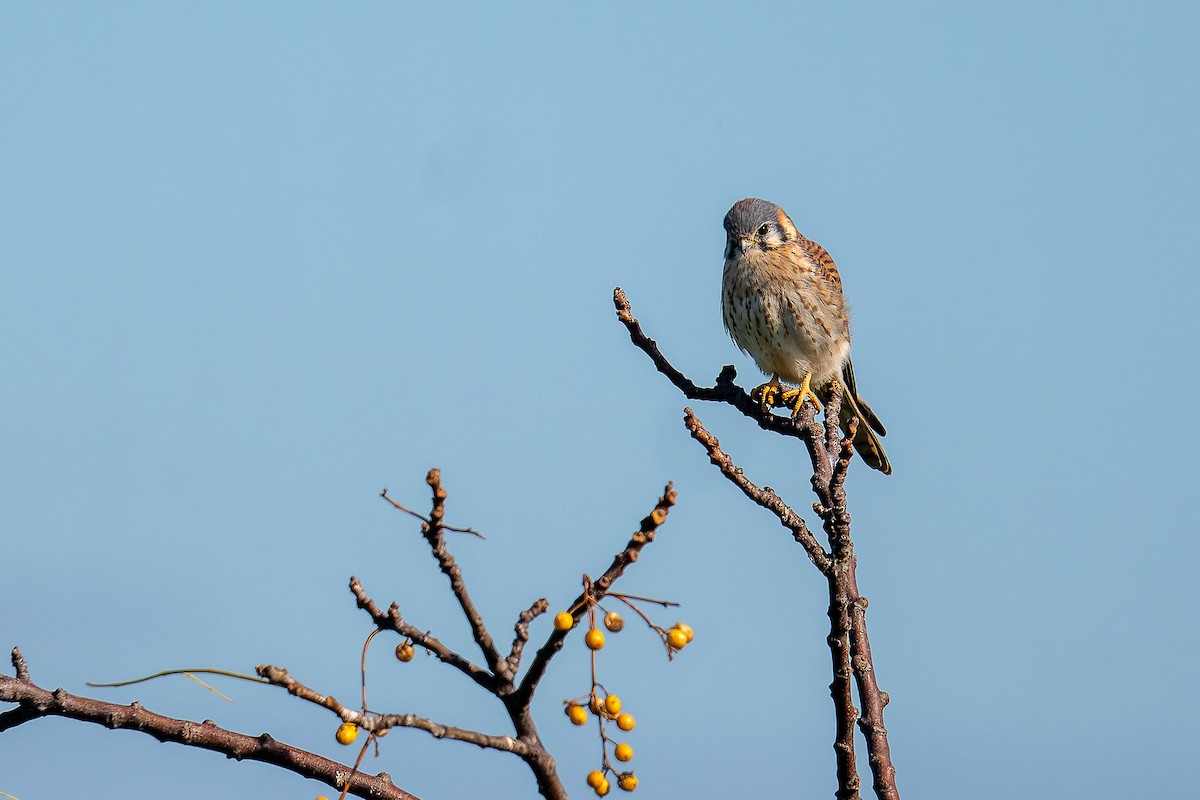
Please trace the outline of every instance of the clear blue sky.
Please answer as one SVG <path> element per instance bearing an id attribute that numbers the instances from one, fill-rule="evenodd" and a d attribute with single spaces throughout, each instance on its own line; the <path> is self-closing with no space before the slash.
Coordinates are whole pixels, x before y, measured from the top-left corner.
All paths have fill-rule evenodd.
<path id="1" fill-rule="evenodd" d="M 733 362 L 747 383 L 758 375 L 723 333 L 718 309 L 723 213 L 744 195 L 772 199 L 837 259 L 853 309 L 859 387 L 887 424 L 891 479 L 856 465 L 848 482 L 860 568 L 901 792 L 911 798 L 1155 797 L 1186 793 L 1197 702 L 1178 673 L 1200 657 L 1196 631 L 1196 338 L 1200 20 L 1192 3 L 769 4 L 526 4 L 308 3 L 143 3 L 7 3 L 0 15 L 0 364 L 0 467 L 6 567 L 0 645 L 21 645 L 40 684 L 72 690 L 169 667 L 284 665 L 305 682 L 348 701 L 357 692 L 359 645 L 370 627 L 344 586 L 352 573 L 419 624 L 465 650 L 472 643 L 414 525 L 376 497 L 380 488 L 424 508 L 426 468 L 443 467 L 452 521 L 487 533 L 452 542 L 495 631 L 541 595 L 560 605 L 619 548 L 671 479 L 681 503 L 623 587 L 680 601 L 698 639 L 674 664 L 634 625 L 604 652 L 601 679 L 635 711 L 639 797 L 832 797 L 834 783 L 824 583 L 775 521 L 722 480 L 681 426 L 682 399 L 629 344 L 611 309 L 611 288 L 623 285 L 646 328 L 678 366 L 702 382 Z M 0 789 L 25 799 L 171 796 L 315 798 L 322 788 L 280 771 L 82 724 L 45 720 L 0 736 Z M 342 758 L 331 716 L 270 689 L 222 682 L 231 706 L 182 679 L 93 694 L 277 738 Z M 424 798 L 534 796 L 534 783 L 517 759 L 398 730 L 365 766 Z M 424 656 L 401 668 L 381 644 L 370 660 L 373 704 L 502 733 L 504 719 L 471 685 Z M 754 480 L 775 487 L 802 512 L 811 502 L 803 452 L 723 407 L 695 409 Z M 572 640 L 543 686 L 537 713 L 568 786 L 584 798 L 597 738 L 567 725 L 556 704 L 588 687 L 583 644 Z"/>

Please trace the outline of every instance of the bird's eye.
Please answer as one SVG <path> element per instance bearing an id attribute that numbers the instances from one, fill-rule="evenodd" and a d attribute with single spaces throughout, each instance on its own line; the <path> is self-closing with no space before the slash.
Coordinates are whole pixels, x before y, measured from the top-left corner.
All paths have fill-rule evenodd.
<path id="1" fill-rule="evenodd" d="M 770 230 L 770 225 L 767 223 L 763 223 L 757 230 L 757 235 L 761 237 L 767 235 Z"/>

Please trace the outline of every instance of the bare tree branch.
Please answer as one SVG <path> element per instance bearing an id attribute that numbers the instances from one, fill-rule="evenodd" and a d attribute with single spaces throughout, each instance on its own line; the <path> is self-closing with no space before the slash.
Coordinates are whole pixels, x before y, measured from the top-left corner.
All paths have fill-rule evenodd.
<path id="1" fill-rule="evenodd" d="M 851 624 L 847 599 L 836 581 L 828 580 L 830 632 L 827 642 L 831 652 L 833 679 L 829 687 L 835 706 L 835 740 L 834 745 L 838 788 L 834 795 L 840 800 L 854 800 L 859 797 L 861 782 L 858 774 L 855 752 L 855 724 L 858 711 L 854 706 L 851 657 L 849 638 Z"/>
<path id="2" fill-rule="evenodd" d="M 619 320 L 625 325 L 632 343 L 648 355 L 658 371 L 662 373 L 689 399 L 722 402 L 734 407 L 746 416 L 754 420 L 759 427 L 788 437 L 803 438 L 808 435 L 796 420 L 763 411 L 759 402 L 753 399 L 748 392 L 733 383 L 737 373 L 732 365 L 726 365 L 719 374 L 713 387 L 699 387 L 672 365 L 662 354 L 656 342 L 644 333 L 637 319 L 633 316 L 630 304 L 623 290 L 618 286 L 614 291 L 614 302 Z"/>
<path id="3" fill-rule="evenodd" d="M 836 558 L 835 577 L 849 615 L 849 638 L 851 663 L 862 710 L 858 725 L 867 743 L 868 759 L 873 778 L 873 789 L 880 800 L 900 800 L 882 711 L 891 699 L 877 684 L 865 617 L 868 601 L 859 591 L 856 574 L 857 559 L 850 533 L 850 517 L 848 512 L 844 483 L 853 453 L 852 442 L 855 420 L 847 436 L 838 441 L 838 433 L 826 434 L 827 448 L 831 456 L 836 450 L 838 456 L 832 468 L 828 483 L 817 490 L 830 498 L 824 525 Z"/>
<path id="4" fill-rule="evenodd" d="M 627 567 L 637 561 L 642 549 L 653 540 L 657 529 L 665 522 L 670 509 L 676 503 L 677 495 L 672 483 L 668 483 L 654 510 L 642 520 L 639 530 L 634 533 L 624 549 L 614 557 L 613 562 L 601 577 L 593 582 L 593 596 L 597 601 L 603 598 L 611 586 L 624 572 Z M 539 650 L 516 691 L 516 695 L 522 702 L 527 704 L 553 657 L 561 649 L 569 631 L 560 631 L 555 628 Z M 571 605 L 576 622 L 586 613 L 585 594 L 580 594 Z"/>
<path id="5" fill-rule="evenodd" d="M 384 735 L 392 727 L 408 727 L 425 731 L 439 738 L 468 742 L 484 748 L 498 749 L 524 756 L 528 754 L 528 745 L 510 736 L 492 735 L 439 723 L 413 714 L 374 714 L 361 712 L 347 707 L 331 696 L 321 694 L 292 677 L 287 669 L 269 665 L 260 665 L 257 669 L 258 674 L 269 683 L 285 689 L 292 695 L 331 711 L 344 721 L 352 723 L 379 736 Z"/>
<path id="6" fill-rule="evenodd" d="M 429 521 L 422 523 L 421 529 L 441 570 L 448 578 L 453 592 L 471 628 L 473 636 L 493 674 L 504 675 L 506 664 L 498 651 L 481 615 L 471 599 L 461 572 L 453 556 L 446 547 L 443 522 L 444 503 L 448 493 L 441 484 L 440 470 L 435 468 L 428 472 L 426 480 L 432 491 L 433 499 Z"/>
<path id="7" fill-rule="evenodd" d="M 810 531 L 805 521 L 800 517 L 769 487 L 761 488 L 745 477 L 743 470 L 735 465 L 730 457 L 722 450 L 716 437 L 709 433 L 690 408 L 685 408 L 685 425 L 693 437 L 704 446 L 712 463 L 752 501 L 775 514 L 782 525 L 792 533 L 794 539 L 803 546 L 813 564 L 823 573 L 828 571 L 832 564 L 830 554 L 825 551 Z"/>
<path id="8" fill-rule="evenodd" d="M 508 657 L 501 658 L 469 596 L 460 570 L 445 546 L 442 522 L 446 494 L 437 469 L 429 471 L 427 481 L 433 491 L 433 508 L 428 518 L 422 517 L 422 531 L 466 617 L 491 669 L 482 668 L 444 645 L 438 639 L 404 621 L 395 603 L 384 613 L 366 593 L 359 579 L 351 577 L 350 586 L 359 607 L 367 611 L 378 630 L 392 630 L 427 649 L 443 662 L 453 666 L 501 701 L 513 724 L 516 736 L 499 736 L 447 726 L 413 715 L 363 715 L 340 706 L 336 701 L 300 685 L 284 671 L 260 666 L 260 674 L 268 675 L 297 695 L 336 711 L 342 718 L 372 730 L 394 726 L 422 728 L 438 738 L 452 738 L 484 747 L 512 752 L 526 761 L 537 781 L 539 792 L 548 800 L 567 800 L 567 793 L 557 774 L 555 762 L 541 740 L 531 712 L 532 696 L 553 655 L 561 648 L 568 632 L 554 629 L 534 659 L 519 686 L 514 684 L 532 621 L 548 609 L 548 602 L 542 598 L 520 614 L 514 628 L 515 637 Z M 591 585 L 591 598 L 598 601 L 639 555 L 643 547 L 651 541 L 677 499 L 672 484 L 668 483 L 660 500 L 602 576 Z M 588 610 L 582 594 L 573 605 L 576 623 Z"/>
<path id="9" fill-rule="evenodd" d="M 880 800 L 900 800 L 882 712 L 890 698 L 878 688 L 865 620 L 867 601 L 857 590 L 856 567 L 844 483 L 853 453 L 853 429 L 843 438 L 837 423 L 842 397 L 837 385 L 826 405 L 824 426 L 816 424 L 814 407 L 805 403 L 795 419 L 778 416 L 762 409 L 749 395 L 733 384 L 734 369 L 726 365 L 713 388 L 698 387 L 663 356 L 656 343 L 643 332 L 624 293 L 619 287 L 613 292 L 618 318 L 625 326 L 633 343 L 649 356 L 654 366 L 689 398 L 716 401 L 731 404 L 766 430 L 801 439 L 809 454 L 813 468 L 812 487 L 819 501 L 812 507 L 821 516 L 830 549 L 821 548 L 801 518 L 773 491 L 753 485 L 689 409 L 685 409 L 685 426 L 725 477 L 757 504 L 772 511 L 805 549 L 811 561 L 825 575 L 829 586 L 830 647 L 833 671 L 830 692 L 835 704 L 836 725 L 834 749 L 837 766 L 839 800 L 859 800 L 860 781 L 855 762 L 854 723 L 856 718 L 866 742 L 875 793 Z M 854 707 L 850 675 L 863 707 L 861 714 Z"/>
<path id="10" fill-rule="evenodd" d="M 560 649 L 568 632 L 555 629 L 538 652 L 519 687 L 516 678 L 532 621 L 546 612 L 550 604 L 542 598 L 520 613 L 514 626 L 514 638 L 507 656 L 501 655 L 469 593 L 463 573 L 445 544 L 445 530 L 461 530 L 444 525 L 446 492 L 437 469 L 430 470 L 426 479 L 434 498 L 427 518 L 383 496 L 396 508 L 420 519 L 422 533 L 445 576 L 488 666 L 481 666 L 445 645 L 437 637 L 406 622 L 394 602 L 385 612 L 369 597 L 358 578 L 351 577 L 349 587 L 359 607 L 368 612 L 376 628 L 363 644 L 363 690 L 361 711 L 300 682 L 284 668 L 268 664 L 257 666 L 258 678 L 224 671 L 203 669 L 279 686 L 301 700 L 323 707 L 345 722 L 367 730 L 376 741 L 395 727 L 415 728 L 437 737 L 513 753 L 525 761 L 533 773 L 540 793 L 548 800 L 569 800 L 566 790 L 557 774 L 555 761 L 542 742 L 531 712 L 533 694 L 553 655 Z M 413 796 L 395 786 L 386 772 L 372 777 L 357 771 L 359 765 L 347 766 L 282 743 L 267 734 L 252 737 L 219 728 L 209 720 L 199 724 L 153 714 L 137 704 L 122 706 L 72 695 L 60 689 L 50 693 L 30 682 L 28 667 L 18 648 L 11 653 L 16 677 L 0 676 L 0 701 L 16 702 L 19 707 L 0 714 L 0 731 L 43 717 L 55 715 L 148 733 L 161 740 L 214 750 L 234 758 L 264 761 L 363 797 L 405 800 Z M 366 704 L 365 654 L 373 636 L 383 630 L 392 631 L 435 655 L 496 697 L 508 713 L 516 735 L 498 735 L 451 726 L 409 713 L 374 713 Z M 597 603 L 654 538 L 676 500 L 675 488 L 668 482 L 659 501 L 597 581 L 587 581 L 586 596 L 580 595 L 573 610 L 576 623 L 589 609 L 584 600 Z M 180 671 L 167 669 L 141 681 Z"/>
<path id="11" fill-rule="evenodd" d="M 547 611 L 550 603 L 544 598 L 537 601 L 528 609 L 522 612 L 514 626 L 514 640 L 507 660 L 507 671 L 505 677 L 510 682 L 514 682 L 518 671 L 522 652 L 529 638 L 528 626 L 533 620 Z"/>
<path id="12" fill-rule="evenodd" d="M 379 629 L 394 631 L 433 653 L 439 660 L 459 670 L 488 691 L 494 691 L 496 676 L 491 672 L 477 665 L 449 648 L 436 638 L 427 632 L 415 627 L 403 620 L 398 605 L 394 603 L 390 606 L 388 612 L 382 612 L 370 597 L 368 597 L 360 581 L 352 576 L 349 583 L 349 588 L 355 596 L 358 607 L 366 611 Z"/>
<path id="13" fill-rule="evenodd" d="M 294 696 L 325 708 L 333 712 L 345 722 L 352 722 L 362 727 L 361 720 L 366 716 L 356 711 L 348 709 L 332 696 L 323 695 L 311 689 L 292 677 L 287 669 L 267 664 L 256 666 L 256 671 L 261 678 L 270 684 L 283 688 Z"/>
<path id="14" fill-rule="evenodd" d="M 200 723 L 163 716 L 147 710 L 138 703 L 119 705 L 71 694 L 62 689 L 48 691 L 30 682 L 26 667 L 17 669 L 18 677 L 0 676 L 0 701 L 20 704 L 20 708 L 0 716 L 0 731 L 37 718 L 56 716 L 102 725 L 109 728 L 140 731 L 164 742 L 171 742 L 218 752 L 236 760 L 254 760 L 281 767 L 302 777 L 313 779 L 341 791 L 349 784 L 349 792 L 359 797 L 389 800 L 418 800 L 414 796 L 396 787 L 387 773 L 371 776 L 357 771 L 352 767 L 278 741 L 266 733 L 255 737 L 223 729 L 208 720 Z M 19 651 L 14 647 L 14 664 L 20 657 Z"/>
<path id="15" fill-rule="evenodd" d="M 534 752 L 527 742 L 513 736 L 485 734 L 480 732 L 441 724 L 413 714 L 385 714 L 374 718 L 372 726 L 384 730 L 396 727 L 406 727 L 426 731 L 436 738 L 455 740 L 477 745 L 482 748 L 499 750 L 513 753 L 523 758 L 530 756 Z"/>

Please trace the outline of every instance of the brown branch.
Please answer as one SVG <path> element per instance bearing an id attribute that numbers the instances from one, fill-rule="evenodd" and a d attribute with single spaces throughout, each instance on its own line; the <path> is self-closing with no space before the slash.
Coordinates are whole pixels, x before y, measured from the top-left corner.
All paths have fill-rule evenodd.
<path id="1" fill-rule="evenodd" d="M 613 297 L 618 319 L 625 325 L 633 344 L 647 354 L 659 372 L 663 374 L 689 399 L 722 402 L 733 406 L 746 416 L 754 420 L 759 427 L 782 435 L 802 439 L 809 435 L 796 420 L 763 410 L 759 402 L 753 399 L 750 394 L 733 382 L 736 377 L 736 369 L 731 365 L 726 365 L 719 374 L 713 387 L 699 387 L 671 364 L 662 354 L 656 342 L 645 334 L 638 321 L 633 315 L 630 304 L 623 290 L 617 286 Z"/>
<path id="2" fill-rule="evenodd" d="M 803 546 L 812 562 L 823 573 L 828 572 L 832 564 L 830 554 L 825 551 L 813 535 L 804 520 L 791 509 L 773 490 L 756 486 L 720 447 L 718 439 L 707 431 L 691 409 L 685 407 L 685 426 L 694 438 L 704 446 L 712 463 L 752 501 L 775 514 L 782 525 L 792 533 L 794 539 Z"/>
<path id="3" fill-rule="evenodd" d="M 829 687 L 835 706 L 835 738 L 834 745 L 838 788 L 834 795 L 840 800 L 858 800 L 861 783 L 857 770 L 855 751 L 855 724 L 858 710 L 854 707 L 851 656 L 849 642 L 849 636 L 851 624 L 847 600 L 837 581 L 829 580 L 828 585 L 830 599 L 828 613 L 830 621 L 830 632 L 827 642 L 831 652 L 833 679 Z"/>
<path id="4" fill-rule="evenodd" d="M 426 481 L 432 490 L 433 500 L 429 521 L 422 523 L 421 529 L 441 570 L 450 582 L 452 592 L 456 598 L 471 628 L 473 636 L 493 674 L 497 676 L 504 676 L 506 663 L 498 651 L 481 615 L 471 599 L 461 572 L 453 556 L 446 547 L 443 522 L 444 504 L 447 494 L 441 482 L 439 469 L 435 468 L 428 471 Z"/>
<path id="5" fill-rule="evenodd" d="M 433 506 L 429 517 L 422 517 L 422 532 L 450 584 L 491 670 L 479 666 L 442 644 L 439 640 L 404 621 L 395 602 L 385 613 L 376 605 L 356 578 L 351 578 L 350 587 L 359 607 L 367 611 L 379 630 L 393 630 L 429 650 L 442 661 L 460 670 L 502 702 L 513 724 L 516 736 L 499 737 L 445 726 L 410 714 L 363 718 L 365 726 L 389 724 L 422 728 L 435 736 L 460 739 L 485 747 L 507 750 L 523 758 L 534 774 L 540 794 L 548 800 L 567 800 L 568 795 L 557 774 L 555 761 L 542 743 L 531 712 L 532 696 L 553 655 L 561 648 L 567 632 L 554 630 L 536 655 L 519 687 L 513 684 L 528 637 L 529 623 L 548 609 L 548 602 L 542 599 L 520 614 L 514 629 L 515 637 L 508 656 L 502 659 L 468 593 L 461 571 L 445 546 L 443 518 L 446 493 L 441 484 L 439 470 L 432 469 L 426 479 L 433 492 Z M 642 548 L 651 541 L 677 498 L 672 485 L 667 484 L 663 496 L 604 574 L 590 587 L 590 597 L 597 600 L 604 597 L 612 583 L 637 559 Z M 580 595 L 573 607 L 576 621 L 589 610 Z M 312 692 L 311 701 L 330 707 L 331 699 Z M 344 719 L 359 719 L 361 715 L 343 708 L 339 712 Z M 301 691 L 285 673 L 275 677 Z"/>
<path id="6" fill-rule="evenodd" d="M 209 719 L 201 723 L 168 717 L 151 712 L 138 703 L 119 705 L 74 695 L 62 689 L 47 691 L 28 680 L 28 670 L 18 668 L 18 677 L 0 676 L 0 701 L 18 703 L 21 707 L 0 716 L 6 724 L 0 724 L 0 731 L 32 719 L 56 716 L 102 725 L 109 728 L 141 731 L 159 740 L 218 752 L 236 760 L 252 760 L 275 765 L 302 777 L 319 781 L 337 790 L 345 789 L 348 783 L 350 793 L 365 798 L 382 798 L 386 800 L 418 800 L 414 796 L 395 786 L 387 772 L 372 776 L 357 772 L 351 767 L 276 740 L 267 733 L 255 737 L 220 728 Z M 14 663 L 20 655 L 14 648 Z"/>
<path id="7" fill-rule="evenodd" d="M 873 776 L 873 788 L 879 800 L 900 800 L 895 780 L 895 768 L 892 762 L 886 728 L 883 719 L 883 710 L 890 700 L 889 695 L 881 690 L 877 683 L 866 625 L 865 614 L 868 602 L 858 591 L 855 570 L 856 559 L 852 559 L 850 566 L 846 572 L 844 588 L 850 607 L 850 636 L 852 663 L 859 696 L 862 700 L 863 712 L 858 724 L 867 742 L 868 758 Z"/>
<path id="8" fill-rule="evenodd" d="M 374 718 L 373 728 L 384 730 L 396 727 L 404 727 L 422 730 L 439 739 L 447 739 L 474 744 L 485 749 L 494 749 L 513 753 L 523 758 L 530 756 L 533 750 L 527 742 L 513 736 L 485 734 L 477 731 L 459 728 L 442 724 L 411 714 L 385 714 Z"/>
<path id="9" fill-rule="evenodd" d="M 294 696 L 325 708 L 333 712 L 344 721 L 359 724 L 365 715 L 347 708 L 332 696 L 322 695 L 306 686 L 291 676 L 287 669 L 266 664 L 256 666 L 256 673 L 266 682 L 284 689 Z"/>
<path id="10" fill-rule="evenodd" d="M 540 794 L 548 800 L 568 800 L 568 795 L 557 774 L 555 761 L 542 743 L 530 710 L 533 693 L 554 652 L 561 648 L 565 633 L 556 630 L 538 653 L 520 688 L 513 685 L 532 621 L 548 610 L 549 602 L 542 598 L 520 614 L 514 627 L 515 636 L 508 656 L 502 658 L 467 590 L 461 570 L 445 546 L 445 530 L 458 530 L 479 535 L 471 529 L 455 529 L 443 524 L 446 493 L 435 468 L 426 477 L 433 494 L 432 512 L 426 518 L 381 495 L 394 507 L 422 520 L 422 531 L 469 624 L 490 669 L 478 665 L 404 620 L 395 602 L 385 612 L 376 605 L 357 578 L 351 577 L 349 587 L 358 605 L 370 615 L 376 627 L 363 645 L 363 710 L 348 708 L 332 696 L 322 694 L 292 677 L 286 669 L 267 664 L 257 667 L 258 679 L 282 688 L 301 700 L 318 705 L 372 734 L 363 749 L 396 726 L 423 730 L 431 735 L 513 753 L 524 760 L 533 772 Z M 158 716 L 136 704 L 120 706 L 70 695 L 63 691 L 47 692 L 28 681 L 28 668 L 18 649 L 11 654 L 17 677 L 0 676 L 0 701 L 18 702 L 18 708 L 0 714 L 0 731 L 45 716 L 57 715 L 146 732 L 159 739 L 224 752 L 230 757 L 265 761 L 363 797 L 405 800 L 413 796 L 394 786 L 386 772 L 372 777 L 358 772 L 358 765 L 343 765 L 274 740 L 268 733 L 254 738 L 219 728 L 210 721 L 200 724 Z M 503 703 L 517 735 L 495 735 L 447 725 L 413 714 L 375 714 L 368 709 L 365 688 L 366 646 L 379 631 L 393 631 L 434 654 L 440 660 L 458 669 Z M 605 573 L 588 589 L 590 598 L 600 599 L 653 538 L 675 501 L 676 493 L 668 483 L 661 499 Z M 589 610 L 579 602 L 575 609 L 580 616 Z"/>
<path id="11" fill-rule="evenodd" d="M 345 722 L 350 722 L 377 735 L 382 735 L 394 727 L 408 727 L 425 731 L 436 737 L 467 742 L 486 748 L 496 749 L 514 753 L 521 756 L 527 755 L 528 748 L 526 744 L 510 736 L 492 735 L 472 730 L 441 724 L 413 714 L 371 714 L 348 708 L 331 696 L 323 695 L 307 686 L 291 676 L 287 669 L 269 665 L 261 665 L 256 668 L 259 675 L 273 685 L 283 688 L 298 698 L 330 710 Z"/>
<path id="12" fill-rule="evenodd" d="M 531 713 L 533 694 L 554 655 L 561 649 L 569 631 L 560 631 L 554 628 L 546 641 L 538 651 L 520 684 L 502 697 L 504 703 L 520 739 L 531 745 L 526 761 L 535 775 L 539 791 L 546 800 L 567 800 L 567 794 L 558 777 L 554 760 L 543 746 Z M 654 510 L 642 520 L 639 529 L 631 537 L 625 548 L 615 556 L 606 572 L 570 605 L 576 622 L 591 610 L 584 601 L 587 591 L 597 601 L 603 598 L 612 584 L 621 577 L 627 567 L 636 562 L 643 547 L 653 540 L 658 528 L 664 523 L 677 495 L 672 484 L 668 483 Z"/>
<path id="13" fill-rule="evenodd" d="M 30 675 L 27 663 L 18 647 L 14 646 L 10 655 L 17 679 L 26 682 L 30 681 Z"/>
<path id="14" fill-rule="evenodd" d="M 843 438 L 837 422 L 842 399 L 838 384 L 826 404 L 824 426 L 815 422 L 815 410 L 806 403 L 795 420 L 765 412 L 744 391 L 733 385 L 734 368 L 726 366 L 713 388 L 698 387 L 666 360 L 655 343 L 642 330 L 623 291 L 618 287 L 613 294 L 619 320 L 626 326 L 632 342 L 649 356 L 657 369 L 689 398 L 731 403 L 765 429 L 803 440 L 813 467 L 812 487 L 819 500 L 813 508 L 821 517 L 829 545 L 827 552 L 815 539 L 802 519 L 773 491 L 753 485 L 689 409 L 685 409 L 685 425 L 694 438 L 704 446 L 712 463 L 751 500 L 772 511 L 805 549 L 810 559 L 825 575 L 829 585 L 830 647 L 834 677 L 829 689 L 835 703 L 836 722 L 835 747 L 840 800 L 858 800 L 860 784 L 854 757 L 854 718 L 866 741 L 875 792 L 879 800 L 900 800 L 882 713 L 889 696 L 878 688 L 865 620 L 866 600 L 857 589 L 856 566 L 844 485 L 853 452 L 853 422 L 849 436 Z M 850 675 L 863 707 L 861 717 L 853 704 Z"/>
<path id="15" fill-rule="evenodd" d="M 8 730 L 43 716 L 34 707 L 18 706 L 18 707 L 2 713 L 0 713 L 0 732 Z M 14 680 L 0 675 L 0 681 L 9 680 Z"/>
<path id="16" fill-rule="evenodd" d="M 803 440 L 813 466 L 812 487 L 823 507 L 828 507 L 832 501 L 830 490 L 834 467 L 834 460 L 838 452 L 837 444 L 840 440 L 841 434 L 837 421 L 841 403 L 841 388 L 835 381 L 825 411 L 826 425 L 823 427 L 815 421 L 815 410 L 809 404 L 800 411 L 801 423 L 807 431 Z"/>
<path id="17" fill-rule="evenodd" d="M 528 609 L 522 612 L 514 626 L 514 638 L 509 656 L 506 660 L 507 671 L 505 677 L 510 682 L 514 681 L 519 668 L 520 661 L 523 650 L 529 638 L 528 627 L 533 620 L 547 611 L 550 603 L 544 598 L 537 601 Z"/>
<path id="18" fill-rule="evenodd" d="M 358 607 L 366 611 L 379 629 L 393 631 L 404 637 L 412 639 L 414 643 L 430 651 L 441 661 L 459 670 L 490 692 L 494 692 L 496 679 L 495 675 L 452 650 L 431 634 L 408 623 L 402 618 L 398 605 L 394 602 L 385 613 L 378 606 L 366 593 L 360 580 L 352 576 L 348 586 L 355 596 Z"/>
<path id="19" fill-rule="evenodd" d="M 824 515 L 824 526 L 834 553 L 835 566 L 830 575 L 831 595 L 836 591 L 840 623 L 848 634 L 850 662 L 862 711 L 857 722 L 867 744 L 868 760 L 873 775 L 873 789 L 879 800 L 900 800 L 882 711 L 891 698 L 879 688 L 876 678 L 865 618 L 868 600 L 859 593 L 856 574 L 857 559 L 850 533 L 850 517 L 847 510 L 844 482 L 852 456 L 853 422 L 849 435 L 839 441 L 836 433 L 826 435 L 827 450 L 830 454 L 837 453 L 837 459 L 830 471 L 827 483 L 818 486 L 814 476 L 814 487 L 828 499 Z"/>
<path id="20" fill-rule="evenodd" d="M 834 651 L 835 681 L 831 687 L 838 709 L 837 747 L 850 736 L 845 730 L 855 714 L 848 687 L 843 684 L 845 662 L 842 641 L 848 640 L 849 660 L 862 710 L 857 722 L 866 742 L 875 793 L 879 800 L 900 800 L 882 711 L 890 699 L 877 685 L 865 619 L 867 600 L 859 592 L 856 575 L 857 558 L 854 551 L 844 483 L 853 454 L 854 420 L 847 436 L 843 438 L 838 427 L 828 419 L 822 442 L 815 442 L 809 446 L 814 468 L 813 487 L 821 501 L 817 509 L 821 514 L 834 560 L 833 567 L 827 575 L 830 585 L 830 617 L 838 633 L 831 632 L 830 645 Z M 858 778 L 855 771 L 852 786 L 841 782 L 843 770 L 839 761 L 839 797 L 858 798 Z M 826 412 L 836 420 L 835 403 L 840 402 L 840 388 L 836 386 Z"/>
<path id="21" fill-rule="evenodd" d="M 833 466 L 830 481 L 831 493 L 840 491 L 844 494 L 843 485 L 848 474 L 848 470 L 853 454 L 853 439 L 860 421 L 856 418 L 850 421 L 848 428 L 848 435 L 842 439 L 839 453 Z M 830 397 L 830 402 L 840 398 L 840 388 L 836 388 L 834 394 Z M 837 441 L 836 437 L 841 434 L 827 434 L 827 440 L 832 443 Z"/>
<path id="22" fill-rule="evenodd" d="M 642 549 L 653 540 L 658 528 L 665 522 L 670 509 L 676 503 L 677 495 L 672 483 L 668 483 L 654 510 L 642 520 L 639 529 L 632 536 L 624 549 L 614 557 L 612 564 L 592 585 L 592 597 L 598 601 L 606 595 L 610 586 L 621 577 L 627 567 L 636 562 Z M 568 632 L 554 629 L 539 650 L 515 693 L 515 699 L 524 705 L 528 704 L 538 683 L 544 675 L 552 658 L 562 648 Z M 582 592 L 571 604 L 576 622 L 587 612 L 586 596 Z"/>

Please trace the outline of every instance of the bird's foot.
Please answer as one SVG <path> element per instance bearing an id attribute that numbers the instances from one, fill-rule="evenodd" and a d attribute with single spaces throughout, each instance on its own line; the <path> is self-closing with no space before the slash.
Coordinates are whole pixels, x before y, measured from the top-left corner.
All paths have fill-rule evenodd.
<path id="1" fill-rule="evenodd" d="M 812 402 L 817 412 L 822 412 L 822 404 L 811 388 L 810 384 L 812 375 L 807 372 L 800 387 L 783 392 L 780 398 L 779 406 L 791 408 L 793 419 L 798 416 L 803 403 L 806 398 Z"/>
<path id="2" fill-rule="evenodd" d="M 785 395 L 785 391 L 780 383 L 777 375 L 772 375 L 771 380 L 753 389 L 750 397 L 757 402 L 764 413 L 768 413 L 773 407 L 786 407 L 786 403 L 781 399 Z"/>

